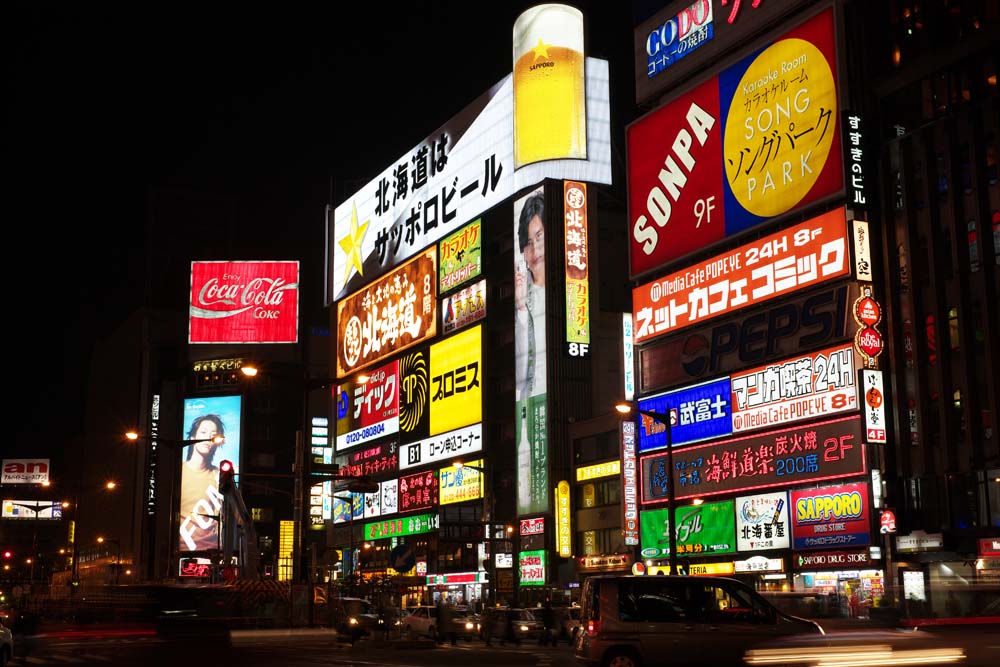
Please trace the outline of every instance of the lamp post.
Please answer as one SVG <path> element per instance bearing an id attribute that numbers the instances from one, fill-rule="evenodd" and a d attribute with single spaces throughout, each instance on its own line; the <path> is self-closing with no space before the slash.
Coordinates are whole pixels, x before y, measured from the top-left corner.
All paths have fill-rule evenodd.
<path id="1" fill-rule="evenodd" d="M 96 540 L 98 544 L 103 544 L 106 542 L 114 543 L 117 547 L 115 567 L 115 586 L 119 585 L 119 575 L 121 567 L 120 557 L 121 555 L 121 544 L 119 539 L 115 538 L 105 538 L 99 535 Z"/>
<path id="2" fill-rule="evenodd" d="M 78 584 L 78 545 L 80 537 L 80 518 L 79 507 L 81 495 L 78 489 L 72 502 L 74 526 L 73 530 L 71 576 L 71 594 L 73 594 Z M 117 487 L 117 482 L 110 480 L 96 490 L 104 490 L 112 493 Z M 71 501 L 62 501 L 62 507 L 66 510 L 69 506 Z"/>
<path id="3" fill-rule="evenodd" d="M 672 415 L 640 409 L 635 402 L 622 402 L 615 406 L 616 410 L 623 415 L 628 415 L 633 411 L 665 425 L 668 475 L 667 483 L 668 489 L 668 533 L 669 555 L 669 575 L 678 575 L 675 512 L 674 466 L 672 448 Z"/>
<path id="4" fill-rule="evenodd" d="M 484 494 L 484 525 L 489 533 L 486 537 L 489 547 L 489 565 L 488 569 L 489 575 L 488 589 L 489 593 L 488 597 L 491 602 L 496 603 L 496 575 L 495 530 L 495 495 L 487 477 L 488 473 L 485 468 L 465 463 L 456 460 L 452 465 L 459 470 L 466 468 L 479 472 L 482 477 L 481 484 Z M 486 493 L 490 494 L 488 503 L 485 496 Z M 488 517 L 486 517 L 488 504 Z"/>

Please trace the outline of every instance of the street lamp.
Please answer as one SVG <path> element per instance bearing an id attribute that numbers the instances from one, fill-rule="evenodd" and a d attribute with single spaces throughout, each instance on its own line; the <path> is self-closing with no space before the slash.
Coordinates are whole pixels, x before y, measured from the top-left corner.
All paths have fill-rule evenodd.
<path id="1" fill-rule="evenodd" d="M 106 542 L 113 543 L 117 546 L 115 569 L 115 586 L 119 585 L 119 574 L 121 567 L 121 563 L 120 559 L 121 555 L 121 544 L 119 539 L 115 538 L 105 538 L 99 535 L 96 540 L 98 544 L 103 544 Z"/>
<path id="2" fill-rule="evenodd" d="M 80 537 L 80 518 L 79 507 L 81 494 L 78 489 L 73 501 L 62 501 L 61 505 L 63 509 L 67 509 L 72 505 L 73 513 L 73 522 L 74 522 L 72 539 L 71 588 L 72 594 L 78 584 L 78 545 Z M 117 485 L 114 481 L 109 480 L 102 486 L 88 491 L 87 495 L 97 490 L 114 491 Z"/>
<path id="3" fill-rule="evenodd" d="M 635 402 L 619 402 L 615 407 L 618 412 L 624 415 L 629 415 L 633 410 L 637 413 L 663 424 L 665 428 L 667 450 L 668 484 L 668 517 L 669 575 L 678 574 L 675 513 L 674 471 L 672 433 L 672 415 L 640 409 Z"/>
<path id="4" fill-rule="evenodd" d="M 486 468 L 464 463 L 456 460 L 452 465 L 459 470 L 466 468 L 479 472 L 483 477 L 482 482 L 484 493 L 484 524 L 488 533 L 487 537 L 489 548 L 489 577 L 488 588 L 490 602 L 496 603 L 496 573 L 495 522 L 495 494 L 488 478 Z M 485 498 L 485 493 L 489 493 L 488 510 L 488 519 L 485 515 L 487 502 Z"/>

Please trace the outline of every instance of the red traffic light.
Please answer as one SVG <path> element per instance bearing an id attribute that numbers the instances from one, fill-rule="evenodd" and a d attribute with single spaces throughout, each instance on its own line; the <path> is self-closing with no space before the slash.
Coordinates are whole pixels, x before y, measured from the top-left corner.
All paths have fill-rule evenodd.
<path id="1" fill-rule="evenodd" d="M 233 463 L 229 460 L 222 460 L 219 467 L 221 473 L 227 473 L 234 472 L 234 467 Z"/>
<path id="2" fill-rule="evenodd" d="M 12 558 L 13 554 L 10 550 L 5 550 L 7 551 L 4 551 L 3 555 L 5 559 L 9 559 Z"/>

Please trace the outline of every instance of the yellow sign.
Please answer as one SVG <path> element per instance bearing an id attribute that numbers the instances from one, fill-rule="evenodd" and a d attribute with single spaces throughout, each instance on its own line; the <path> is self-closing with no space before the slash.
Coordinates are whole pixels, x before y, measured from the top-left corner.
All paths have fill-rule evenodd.
<path id="1" fill-rule="evenodd" d="M 457 334 L 430 347 L 430 435 L 435 435 L 482 421 L 482 385 L 485 378 L 482 363 L 481 325 Z"/>
<path id="2" fill-rule="evenodd" d="M 576 481 L 580 482 L 598 478 L 619 475 L 621 471 L 619 459 L 607 462 L 588 466 L 580 467 L 576 469 Z"/>
<path id="3" fill-rule="evenodd" d="M 483 467 L 483 460 L 475 460 L 460 468 L 452 466 L 439 469 L 439 496 L 441 505 L 483 498 L 483 473 L 468 466 Z"/>
<path id="4" fill-rule="evenodd" d="M 572 539 L 570 489 L 568 481 L 564 480 L 559 482 L 555 490 L 557 527 L 556 538 L 557 549 L 560 556 L 565 558 L 572 556 Z"/>
<path id="5" fill-rule="evenodd" d="M 294 548 L 294 544 L 295 522 L 291 520 L 284 520 L 280 522 L 279 531 L 279 545 L 278 554 L 279 558 L 291 558 Z"/>
<path id="6" fill-rule="evenodd" d="M 694 576 L 729 575 L 734 574 L 736 568 L 731 560 L 726 562 L 704 563 L 692 563 L 687 565 L 688 574 Z"/>

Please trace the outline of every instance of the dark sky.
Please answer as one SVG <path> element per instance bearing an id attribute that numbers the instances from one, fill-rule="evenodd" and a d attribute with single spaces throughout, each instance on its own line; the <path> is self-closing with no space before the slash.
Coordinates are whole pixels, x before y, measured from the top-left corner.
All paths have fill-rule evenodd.
<path id="1" fill-rule="evenodd" d="M 323 243 L 322 208 L 326 201 L 341 202 L 351 182 L 367 181 L 511 70 L 511 29 L 517 14 L 534 2 L 410 2 L 402 3 L 196 3 L 5 3 L 0 11 L 4 129 L 0 138 L 5 169 L 7 255 L 15 260 L 6 273 L 7 294 L 15 295 L 7 315 L 7 352 L 13 397 L 14 443 L 0 445 L 6 455 L 32 452 L 40 456 L 79 429 L 79 407 L 90 345 L 140 304 L 148 193 L 152 190 L 197 193 L 196 199 L 242 200 L 239 226 L 249 245 L 277 235 L 315 250 Z M 575 2 L 587 15 L 588 54 L 612 60 L 612 105 L 620 110 L 632 109 L 630 57 L 632 17 L 628 2 Z M 229 258 L 247 258 L 237 241 Z"/>

